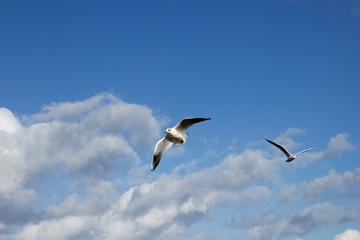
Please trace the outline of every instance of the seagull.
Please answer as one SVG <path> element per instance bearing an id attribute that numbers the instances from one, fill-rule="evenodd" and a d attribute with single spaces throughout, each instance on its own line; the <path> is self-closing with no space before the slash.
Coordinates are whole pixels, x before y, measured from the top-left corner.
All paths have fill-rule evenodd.
<path id="1" fill-rule="evenodd" d="M 169 149 L 174 143 L 174 147 L 176 147 L 182 145 L 186 142 L 188 137 L 188 133 L 184 133 L 189 127 L 196 123 L 212 119 L 210 118 L 183 118 L 175 127 L 171 128 L 167 128 L 165 132 L 166 133 L 165 137 L 158 141 L 155 147 L 153 158 L 150 170 L 152 171 L 156 168 L 160 161 L 162 156 L 167 149 Z"/>
<path id="2" fill-rule="evenodd" d="M 290 162 L 294 160 L 296 157 L 296 156 L 308 151 L 312 149 L 313 148 L 306 149 L 295 154 L 292 154 L 287 151 L 283 146 L 274 142 L 270 140 L 265 138 L 265 140 L 272 144 L 281 150 L 287 157 L 287 158 L 286 162 Z"/>

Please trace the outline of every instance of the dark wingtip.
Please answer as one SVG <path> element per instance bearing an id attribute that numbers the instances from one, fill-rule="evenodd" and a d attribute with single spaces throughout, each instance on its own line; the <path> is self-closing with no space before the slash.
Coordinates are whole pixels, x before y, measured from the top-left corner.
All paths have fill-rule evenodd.
<path id="1" fill-rule="evenodd" d="M 158 164 L 153 165 L 155 164 L 151 164 L 150 169 L 150 171 L 154 171 L 156 169 L 157 165 Z"/>
<path id="2" fill-rule="evenodd" d="M 162 154 L 157 154 L 159 155 L 154 155 L 153 158 L 152 163 L 150 169 L 152 171 L 154 171 L 158 165 L 160 161 L 161 157 Z"/>
<path id="3" fill-rule="evenodd" d="M 150 169 L 150 171 L 154 171 L 156 168 L 158 164 L 154 165 L 156 166 L 151 166 Z"/>

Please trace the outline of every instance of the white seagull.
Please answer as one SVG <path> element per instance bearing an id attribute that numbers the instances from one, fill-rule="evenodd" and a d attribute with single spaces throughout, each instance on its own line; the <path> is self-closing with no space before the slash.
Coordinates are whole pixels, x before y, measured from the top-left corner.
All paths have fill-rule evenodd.
<path id="1" fill-rule="evenodd" d="M 281 150 L 287 157 L 287 158 L 286 162 L 290 162 L 294 160 L 296 157 L 298 155 L 308 151 L 312 149 L 313 148 L 306 149 L 295 154 L 292 154 L 287 151 L 283 146 L 274 142 L 270 140 L 265 138 L 266 140 L 267 141 L 275 146 Z"/>
<path id="2" fill-rule="evenodd" d="M 167 133 L 164 138 L 158 141 L 155 147 L 153 158 L 150 170 L 152 171 L 156 168 L 160 161 L 162 156 L 167 149 L 171 147 L 173 143 L 175 148 L 176 147 L 182 145 L 186 142 L 188 137 L 188 133 L 182 133 L 185 131 L 191 126 L 196 123 L 212 119 L 210 118 L 185 118 L 180 121 L 175 127 L 166 129 L 165 133 Z"/>

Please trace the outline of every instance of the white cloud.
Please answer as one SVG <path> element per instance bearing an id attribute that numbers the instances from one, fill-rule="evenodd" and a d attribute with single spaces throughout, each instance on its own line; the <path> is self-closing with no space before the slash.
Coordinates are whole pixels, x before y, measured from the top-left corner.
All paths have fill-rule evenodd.
<path id="1" fill-rule="evenodd" d="M 92 229 L 96 229 L 96 217 L 82 216 L 68 216 L 58 219 L 46 220 L 36 224 L 31 223 L 26 225 L 23 230 L 16 235 L 13 239 L 26 240 L 45 240 L 52 239 L 56 240 L 79 239 L 88 239 L 95 236 L 96 232 Z"/>
<path id="2" fill-rule="evenodd" d="M 269 168 L 267 160 L 262 157 L 260 152 L 248 151 L 244 154 L 230 155 L 218 166 L 190 174 L 182 178 L 175 174 L 168 175 L 164 174 L 152 183 L 146 183 L 131 188 L 120 197 L 116 204 L 109 208 L 102 216 L 98 224 L 98 230 L 103 239 L 167 239 L 180 236 L 197 222 L 205 218 L 214 207 L 223 204 L 234 203 L 240 201 L 241 203 L 259 201 L 270 194 L 269 189 L 263 186 L 250 187 L 243 191 L 248 184 L 256 179 L 270 180 L 273 175 L 265 174 L 263 178 L 256 175 Z M 79 202 L 77 195 L 71 195 L 63 202 L 56 206 L 52 206 L 47 209 L 47 217 L 52 216 L 64 217 L 71 213 L 79 215 L 86 213 L 86 208 L 93 206 L 91 201 Z M 228 185 L 229 178 L 237 173 L 245 176 L 234 180 Z"/>
<path id="3" fill-rule="evenodd" d="M 109 176 L 116 170 L 118 175 L 125 174 L 142 163 L 134 147 L 148 148 L 159 135 L 161 122 L 154 118 L 150 109 L 145 106 L 125 103 L 111 94 L 103 93 L 86 100 L 77 102 L 57 103 L 44 107 L 42 112 L 23 118 L 26 123 L 24 126 L 8 109 L 0 108 L 0 120 L 2 128 L 0 132 L 0 208 L 1 212 L 0 221 L 10 222 L 17 221 L 23 221 L 33 214 L 28 203 L 41 196 L 33 182 L 43 174 L 55 174 L 61 169 L 67 174 L 78 180 L 84 178 L 97 179 Z M 12 211 L 16 214 L 7 213 Z"/>
<path id="4" fill-rule="evenodd" d="M 54 205 L 50 206 L 45 209 L 45 214 L 42 216 L 45 218 L 57 218 L 69 216 L 74 215 L 72 216 L 93 215 L 95 216 L 101 213 L 105 210 L 109 208 L 110 203 L 107 199 L 95 198 L 90 198 L 83 201 L 80 201 L 77 194 L 75 193 L 67 197 L 63 202 L 58 205 Z"/>
<path id="5" fill-rule="evenodd" d="M 281 135 L 284 137 L 289 137 L 295 135 L 304 135 L 306 131 L 305 129 L 295 128 L 297 127 L 290 127 L 292 128 L 288 128 L 284 134 Z"/>
<path id="6" fill-rule="evenodd" d="M 352 229 L 347 229 L 346 231 L 341 234 L 337 234 L 333 240 L 359 240 L 360 238 L 360 231 Z"/>
<path id="7" fill-rule="evenodd" d="M 242 218 L 235 220 L 233 219 L 230 226 L 242 229 L 249 229 L 247 234 L 246 239 L 261 240 L 259 239 L 273 240 L 278 239 L 285 230 L 286 226 L 286 222 L 283 221 L 283 216 L 281 213 L 274 211 L 266 211 L 258 216 L 252 217 L 243 216 Z"/>
<path id="8" fill-rule="evenodd" d="M 70 122 L 76 122 L 80 121 L 82 117 L 88 114 L 93 111 L 109 104 L 114 104 L 120 101 L 116 97 L 110 94 L 106 93 L 102 93 L 94 96 L 88 99 L 81 101 L 72 102 L 54 103 L 47 105 L 43 107 L 41 112 L 30 116 L 24 116 L 23 120 L 29 124 L 36 122 L 45 122 L 57 120 L 57 121 Z"/>
<path id="9" fill-rule="evenodd" d="M 155 181 L 132 187 L 122 194 L 115 204 L 110 205 L 105 201 L 103 206 L 99 198 L 80 200 L 76 194 L 68 196 L 62 203 L 48 207 L 44 216 L 44 220 L 25 226 L 23 230 L 16 235 L 20 238 L 28 235 L 28 239 L 46 237 L 46 232 L 57 231 L 55 224 L 65 225 L 65 218 L 75 222 L 74 227 L 64 226 L 64 232 L 58 236 L 60 240 L 70 236 L 84 236 L 90 239 L 179 239 L 186 238 L 186 234 L 196 223 L 209 217 L 212 210 L 218 206 L 237 203 L 242 207 L 265 199 L 271 195 L 271 190 L 265 186 L 253 186 L 257 183 L 278 181 L 278 165 L 263 157 L 264 152 L 253 150 L 247 150 L 240 154 L 230 154 L 216 166 L 185 175 L 183 178 L 176 174 L 162 174 Z M 321 203 L 303 209 L 292 214 L 288 219 L 281 213 L 274 211 L 268 211 L 259 216 L 252 218 L 244 217 L 238 220 L 233 220 L 231 226 L 248 230 L 247 239 L 277 239 L 294 234 L 300 236 L 306 235 L 317 227 L 328 226 L 358 219 L 358 213 L 351 207 L 334 206 L 330 203 Z M 97 196 L 104 196 L 113 194 L 113 188 L 109 182 L 99 181 L 90 191 Z M 204 235 L 199 234 L 196 238 L 201 239 Z M 105 188 L 104 192 L 100 191 L 101 185 Z"/>
<path id="10" fill-rule="evenodd" d="M 312 153 L 310 151 L 308 154 L 308 159 L 310 159 L 310 161 L 319 161 L 317 160 L 332 158 L 339 157 L 343 151 L 348 151 L 353 150 L 357 147 L 347 140 L 351 136 L 347 133 L 342 133 L 340 134 L 339 134 L 334 137 L 332 137 L 327 145 L 327 149 L 325 151 Z"/>
<path id="11" fill-rule="evenodd" d="M 338 189 L 344 191 L 346 187 L 352 187 L 359 186 L 360 182 L 360 168 L 357 168 L 352 171 L 347 171 L 342 174 L 343 175 L 339 174 L 334 170 L 329 171 L 328 175 L 321 177 L 316 178 L 311 182 L 308 183 L 304 182 L 302 183 L 302 187 L 304 191 L 304 196 L 309 198 L 313 198 L 320 195 L 324 192 L 329 189 Z"/>
<path id="12" fill-rule="evenodd" d="M 227 240 L 238 240 L 239 238 L 239 237 L 228 235 L 230 234 L 216 234 L 202 233 L 197 235 L 193 238 L 191 239 L 196 240 L 220 240 L 218 239 Z"/>
<path id="13" fill-rule="evenodd" d="M 82 101 L 74 102 L 56 103 L 43 107 L 42 112 L 34 115 L 22 117 L 27 124 L 33 124 L 39 122 L 49 122 L 58 121 L 70 123 L 81 123 L 81 127 L 88 129 L 94 128 L 93 129 L 102 133 L 120 134 L 124 136 L 125 132 L 130 138 L 131 142 L 140 145 L 152 141 L 159 136 L 159 130 L 165 120 L 159 119 L 155 119 L 152 115 L 152 110 L 145 106 L 141 105 L 126 103 L 109 93 L 103 93 Z"/>
<path id="14" fill-rule="evenodd" d="M 258 216 L 252 217 L 243 216 L 242 218 L 238 219 L 237 220 L 233 219 L 230 225 L 233 227 L 236 227 L 242 229 L 248 228 L 255 227 L 259 225 L 266 225 L 272 223 L 277 224 L 283 217 L 279 212 L 271 211 L 268 211 L 264 212 Z"/>
<path id="15" fill-rule="evenodd" d="M 0 131 L 4 131 L 9 133 L 13 133 L 17 131 L 20 127 L 20 123 L 18 119 L 16 118 L 12 112 L 7 109 L 2 107 L 1 109 L 0 107 Z"/>
<path id="16" fill-rule="evenodd" d="M 91 195 L 100 197 L 105 198 L 115 198 L 117 194 L 116 189 L 113 187 L 112 182 L 108 181 L 98 180 L 95 181 L 90 183 L 87 187 L 87 192 Z"/>
<path id="17" fill-rule="evenodd" d="M 7 228 L 4 224 L 0 223 L 0 232 L 1 232 L 7 229 Z"/>
<path id="18" fill-rule="evenodd" d="M 123 194 L 117 203 L 113 208 L 108 210 L 103 216 L 100 221 L 100 225 L 106 234 L 106 239 L 126 239 L 129 235 L 133 239 L 167 239 L 180 236 L 195 223 L 206 218 L 214 207 L 225 204 L 235 203 L 248 204 L 265 198 L 270 195 L 270 190 L 264 186 L 254 186 L 246 188 L 250 183 L 266 181 L 272 181 L 276 173 L 274 173 L 275 168 L 270 163 L 270 161 L 262 157 L 262 152 L 249 150 L 239 155 L 232 154 L 226 157 L 219 165 L 212 168 L 206 168 L 201 171 L 189 174 L 182 178 L 175 174 L 168 175 L 164 174 L 159 177 L 156 181 L 131 188 Z"/>
<path id="19" fill-rule="evenodd" d="M 331 203 L 325 202 L 323 203 L 319 203 L 295 212 L 286 220 L 286 216 L 279 212 L 273 211 L 268 211 L 254 217 L 249 217 L 245 216 L 236 220 L 232 220 L 230 226 L 242 229 L 248 229 L 247 239 L 257 240 L 264 239 L 274 240 L 291 235 L 299 236 L 303 236 L 311 232 L 313 229 L 321 227 L 334 225 L 359 219 L 359 215 L 355 206 L 335 206 Z"/>
<path id="20" fill-rule="evenodd" d="M 284 203 L 288 203 L 299 198 L 297 194 L 298 190 L 299 191 L 298 187 L 294 184 L 290 184 L 290 185 L 283 186 L 281 189 L 281 192 L 279 196 L 278 195 L 276 201 L 281 204 Z"/>
<path id="21" fill-rule="evenodd" d="M 253 186 L 245 190 L 240 193 L 240 197 L 239 202 L 240 206 L 245 207 L 249 205 L 251 205 L 261 200 L 263 200 L 270 196 L 271 194 L 271 192 L 269 188 L 265 186 Z"/>
<path id="22" fill-rule="evenodd" d="M 284 186 L 281 190 L 280 194 L 277 198 L 277 203 L 286 203 L 303 198 L 313 200 L 317 197 L 324 196 L 324 193 L 329 190 L 334 189 L 338 190 L 333 194 L 342 195 L 340 194 L 349 195 L 353 195 L 356 190 L 355 187 L 359 186 L 360 182 L 360 168 L 357 168 L 352 171 L 347 171 L 342 174 L 337 173 L 335 170 L 331 170 L 327 175 L 320 177 L 315 178 L 313 181 L 307 182 L 303 182 L 299 185 L 292 184 Z"/>
<path id="23" fill-rule="evenodd" d="M 8 224 L 27 221 L 27 220 L 35 215 L 27 205 L 28 202 L 36 198 L 38 193 L 33 189 L 24 187 L 28 181 L 29 177 L 23 167 L 21 166 L 23 162 L 18 156 L 22 154 L 21 149 L 19 146 L 17 139 L 20 135 L 21 128 L 19 120 L 8 110 L 4 108 L 0 108 L 0 121 L 1 125 L 0 136 L 0 200 L 0 222 L 6 223 Z"/>
<path id="24" fill-rule="evenodd" d="M 169 174 L 152 174 L 147 182 L 140 179 L 148 174 L 148 163 L 144 164 L 138 155 L 138 149 L 152 151 L 153 145 L 159 137 L 160 128 L 164 122 L 154 117 L 151 110 L 145 106 L 125 103 L 111 94 L 103 93 L 83 101 L 52 104 L 44 107 L 40 113 L 23 118 L 24 125 L 7 109 L 0 111 L 0 119 L 6 119 L 7 125 L 0 132 L 0 152 L 1 156 L 0 181 L 0 231 L 6 231 L 16 224 L 23 227 L 9 239 L 136 239 L 185 239 L 189 230 L 193 229 L 196 224 L 213 216 L 213 210 L 220 206 L 235 205 L 243 209 L 259 202 L 271 201 L 273 192 L 272 186 L 281 183 L 280 172 L 283 162 L 266 159 L 267 152 L 248 149 L 238 154 L 233 153 L 228 155 L 217 165 L 196 171 L 192 164 L 180 166 Z M 250 218 L 244 217 L 233 221 L 232 226 L 248 230 L 248 239 L 277 239 L 290 234 L 305 235 L 315 227 L 356 219 L 359 215 L 350 213 L 351 207 L 338 207 L 328 203 L 318 204 L 287 216 L 275 211 L 268 211 L 258 217 Z M 321 194 L 332 186 L 349 186 L 354 183 L 358 183 L 359 170 L 341 175 L 331 171 L 329 175 L 299 186 L 293 185 L 285 187 L 277 201 L 282 202 L 290 202 L 294 199 L 291 195 L 297 192 L 307 196 L 311 193 Z M 35 180 L 44 174 L 55 175 L 61 170 L 61 176 L 71 180 L 71 186 L 61 186 L 73 190 L 64 194 L 60 201 L 46 206 L 36 212 L 30 203 L 34 200 L 38 205 L 43 199 Z M 303 129 L 291 128 L 278 138 L 291 147 L 297 145 L 289 136 L 305 133 Z M 338 137 L 329 145 L 331 149 L 348 141 Z M 320 216 L 325 212 L 330 213 L 332 220 L 326 220 Z M 198 234 L 193 238 L 200 239 L 212 236 L 204 234 Z M 343 144 L 339 151 L 348 149 L 349 145 Z M 182 172 L 182 177 L 178 172 L 183 168 L 191 170 Z M 224 234 L 218 234 L 229 239 L 233 238 Z M 112 174 L 116 170 L 116 177 Z"/>
<path id="25" fill-rule="evenodd" d="M 335 206 L 328 202 L 320 203 L 306 208 L 301 211 L 297 211 L 293 214 L 289 220 L 287 230 L 285 233 L 291 234 L 294 233 L 298 235 L 304 235 L 309 233 L 315 228 L 323 226 L 332 225 L 357 220 L 359 217 L 359 215 L 355 208 L 351 207 L 341 207 Z"/>

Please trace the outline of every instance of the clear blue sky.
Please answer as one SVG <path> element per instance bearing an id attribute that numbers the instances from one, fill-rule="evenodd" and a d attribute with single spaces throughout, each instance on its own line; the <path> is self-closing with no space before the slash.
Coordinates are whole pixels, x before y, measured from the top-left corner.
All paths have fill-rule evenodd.
<path id="1" fill-rule="evenodd" d="M 201 1 L 16 1 L 0 0 L 0 163 L 0 238 L 5 239 L 243 239 L 294 239 L 301 240 L 326 239 L 337 240 L 358 234 L 360 219 L 359 190 L 360 178 L 359 150 L 360 138 L 360 2 L 352 0 Z M 154 147 L 166 128 L 174 126 L 184 117 L 212 117 L 210 121 L 195 125 L 189 129 L 189 139 L 186 145 L 167 151 L 155 172 L 149 171 Z M 280 151 L 263 139 L 272 139 L 284 145 L 293 153 L 309 147 L 315 148 L 288 164 Z"/>

